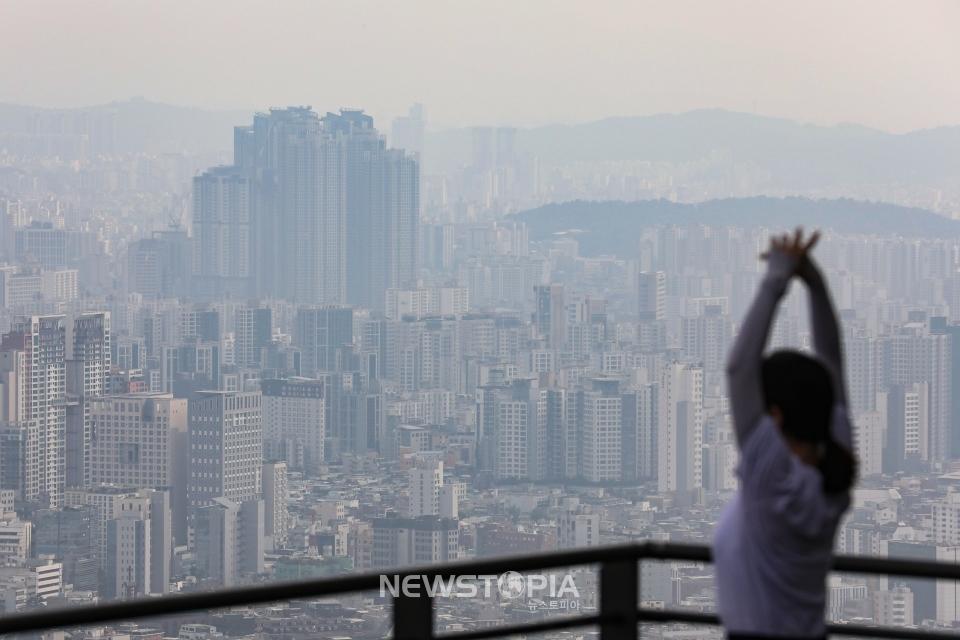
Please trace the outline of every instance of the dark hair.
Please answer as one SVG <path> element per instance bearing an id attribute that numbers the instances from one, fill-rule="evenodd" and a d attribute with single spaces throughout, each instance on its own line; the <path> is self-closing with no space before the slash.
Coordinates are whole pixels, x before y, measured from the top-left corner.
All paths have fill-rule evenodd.
<path id="1" fill-rule="evenodd" d="M 855 476 L 856 464 L 851 454 L 834 441 L 830 433 L 830 426 L 835 400 L 831 374 L 819 361 L 796 351 L 777 351 L 763 360 L 762 367 L 762 381 L 765 406 L 776 405 L 782 413 L 784 431 L 798 440 L 815 443 L 824 447 L 818 468 L 824 480 L 824 491 L 830 495 L 848 490 L 852 484 Z"/>

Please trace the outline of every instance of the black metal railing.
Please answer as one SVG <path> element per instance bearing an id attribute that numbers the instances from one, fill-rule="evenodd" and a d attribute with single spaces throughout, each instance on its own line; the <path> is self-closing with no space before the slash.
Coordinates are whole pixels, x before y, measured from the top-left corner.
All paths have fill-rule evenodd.
<path id="1" fill-rule="evenodd" d="M 712 614 L 670 610 L 655 610 L 639 607 L 639 574 L 637 563 L 643 560 L 672 560 L 711 562 L 710 547 L 646 541 L 634 544 L 598 547 L 416 567 L 401 568 L 389 572 L 390 577 L 420 576 L 423 580 L 453 576 L 502 574 L 511 571 L 521 573 L 541 569 L 590 565 L 600 565 L 598 613 L 564 617 L 534 623 L 441 634 L 434 633 L 433 599 L 422 593 L 417 598 L 400 593 L 394 598 L 393 635 L 394 640 L 454 639 L 469 640 L 599 625 L 601 640 L 622 640 L 638 638 L 640 623 L 680 622 L 707 625 L 720 625 L 719 617 Z M 337 577 L 271 584 L 78 607 L 69 607 L 0 616 L 0 635 L 33 631 L 68 628 L 237 606 L 377 590 L 381 589 L 381 573 L 365 573 Z M 960 564 L 947 564 L 925 561 L 836 556 L 832 570 L 843 572 L 960 580 Z M 883 627 L 848 624 L 827 624 L 828 633 L 832 635 L 927 640 L 938 638 L 960 638 L 960 629 L 956 632 L 904 627 Z"/>

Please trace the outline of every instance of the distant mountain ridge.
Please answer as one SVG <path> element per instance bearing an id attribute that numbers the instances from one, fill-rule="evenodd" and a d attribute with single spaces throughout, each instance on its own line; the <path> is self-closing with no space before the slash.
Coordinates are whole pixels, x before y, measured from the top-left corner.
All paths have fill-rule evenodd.
<path id="1" fill-rule="evenodd" d="M 759 168 L 770 176 L 764 187 L 797 190 L 844 184 L 892 184 L 934 186 L 960 184 L 960 126 L 945 126 L 897 135 L 853 123 L 830 126 L 803 124 L 787 119 L 710 109 L 675 114 L 613 117 L 576 125 L 551 125 L 517 130 L 516 150 L 536 153 L 543 167 L 572 165 L 577 162 L 632 161 L 669 162 L 695 162 L 720 152 L 731 164 Z M 106 110 L 116 111 L 117 151 L 158 153 L 183 150 L 195 154 L 232 154 L 234 126 L 252 123 L 253 110 L 216 111 L 164 104 L 136 98 L 104 105 L 69 109 L 46 109 L 0 102 L 0 133 L 28 133 L 32 114 L 76 113 Z M 424 173 L 444 171 L 470 164 L 472 134 L 470 127 L 425 134 Z M 375 123 L 382 132 L 389 131 L 390 122 Z"/>
<path id="2" fill-rule="evenodd" d="M 28 133 L 32 114 L 72 114 L 110 110 L 116 113 L 117 150 L 121 152 L 139 152 L 158 153 L 182 150 L 198 154 L 232 153 L 233 141 L 233 126 L 252 123 L 253 112 L 240 110 L 216 111 L 151 102 L 140 98 L 83 108 L 49 109 L 0 102 L 0 133 Z"/>
<path id="3" fill-rule="evenodd" d="M 763 226 L 773 229 L 791 229 L 800 224 L 808 229 L 832 230 L 843 233 L 885 236 L 895 234 L 907 237 L 952 238 L 960 237 L 960 221 L 955 221 L 925 210 L 882 203 L 856 201 L 847 199 L 817 200 L 796 197 L 784 198 L 755 197 L 751 198 L 714 200 L 695 204 L 680 204 L 664 200 L 631 202 L 613 201 L 598 202 L 576 201 L 549 205 L 511 215 L 511 219 L 526 223 L 530 239 L 540 241 L 555 238 L 559 232 L 578 230 L 570 236 L 578 241 L 580 254 L 587 257 L 612 254 L 625 259 L 635 257 L 637 250 L 637 241 L 642 228 L 668 224 L 682 226 L 695 223 L 746 227 Z"/>
<path id="4" fill-rule="evenodd" d="M 625 161 L 692 162 L 707 158 L 714 152 L 727 153 L 734 164 L 753 166 L 770 171 L 770 187 L 809 188 L 839 184 L 899 183 L 928 185 L 960 178 L 960 126 L 945 126 L 897 135 L 853 123 L 828 126 L 805 124 L 790 120 L 708 108 L 678 114 L 614 117 L 577 125 L 551 125 L 517 130 L 516 150 L 536 153 L 543 166 L 564 166 L 579 162 Z M 424 157 L 427 171 L 470 163 L 471 129 L 455 129 L 426 135 Z"/>

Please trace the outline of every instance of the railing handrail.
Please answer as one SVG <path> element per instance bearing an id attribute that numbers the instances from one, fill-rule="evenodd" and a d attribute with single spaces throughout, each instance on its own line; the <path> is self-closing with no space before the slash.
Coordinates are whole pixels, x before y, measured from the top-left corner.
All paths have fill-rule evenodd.
<path id="1" fill-rule="evenodd" d="M 401 580 L 406 576 L 497 575 L 510 571 L 522 572 L 532 570 L 598 564 L 634 562 L 645 560 L 683 560 L 697 562 L 711 562 L 712 553 L 709 546 L 650 541 L 625 544 L 458 561 L 437 565 L 394 568 L 356 574 L 215 590 L 85 606 L 69 606 L 0 616 L 0 635 L 154 617 L 204 610 L 326 596 L 380 589 L 382 575 L 399 576 Z M 911 560 L 840 555 L 834 558 L 833 571 L 960 580 L 960 565 L 923 560 Z M 916 638 L 921 637 L 957 637 L 957 634 L 846 625 L 830 625 L 830 632 L 864 636 L 867 629 L 876 637 Z M 638 613 L 638 619 L 659 620 L 669 619 L 714 624 L 720 622 L 714 615 L 664 611 L 653 612 L 645 609 Z M 582 625 L 571 619 L 573 623 L 547 623 L 523 626 L 533 631 L 534 627 L 555 628 L 557 624 L 576 626 L 601 623 L 605 617 L 602 611 L 597 616 L 585 616 Z M 474 638 L 485 637 L 485 631 L 449 635 Z"/>

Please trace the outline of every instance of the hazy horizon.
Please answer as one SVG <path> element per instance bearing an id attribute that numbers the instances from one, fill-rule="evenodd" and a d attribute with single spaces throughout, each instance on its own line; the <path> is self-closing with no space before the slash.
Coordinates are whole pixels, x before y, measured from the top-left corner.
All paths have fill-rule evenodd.
<path id="1" fill-rule="evenodd" d="M 434 134 L 460 129 L 483 126 L 516 126 L 520 129 L 535 129 L 540 127 L 585 125 L 620 118 L 641 118 L 661 116 L 678 116 L 695 112 L 718 111 L 792 122 L 802 125 L 810 125 L 826 127 L 838 127 L 845 126 L 864 127 L 886 133 L 899 134 L 945 127 L 958 127 L 960 123 L 935 125 L 902 131 L 893 131 L 858 122 L 846 121 L 831 123 L 820 123 L 783 116 L 754 113 L 718 107 L 702 107 L 679 111 L 664 111 L 645 114 L 612 114 L 581 121 L 572 121 L 566 122 L 554 121 L 523 125 L 515 125 L 509 122 L 480 122 L 440 123 L 432 121 L 427 121 L 426 132 Z M 80 110 L 98 108 L 141 100 L 154 104 L 183 109 L 195 109 L 203 112 L 224 114 L 231 113 L 241 114 L 265 113 L 272 109 L 282 109 L 305 106 L 319 113 L 331 111 L 335 113 L 338 109 L 357 108 L 374 116 L 377 124 L 385 133 L 389 133 L 390 119 L 394 117 L 406 115 L 402 113 L 392 115 L 382 114 L 378 117 L 369 110 L 361 106 L 336 106 L 312 104 L 301 101 L 288 104 L 273 104 L 257 108 L 225 108 L 221 109 L 153 100 L 146 96 L 132 96 L 128 98 L 99 103 L 53 106 L 0 101 L 0 104 L 7 104 L 12 106 L 43 110 Z M 238 125 L 247 124 L 245 120 L 236 122 Z"/>
<path id="2" fill-rule="evenodd" d="M 119 5 L 38 2 L 6 4 L 0 24 L 0 102 L 52 108 L 91 106 L 142 96 L 149 101 L 215 110 L 263 110 L 270 106 L 309 104 L 320 110 L 359 106 L 381 121 L 400 115 L 414 102 L 426 103 L 434 126 L 576 124 L 614 116 L 648 115 L 714 108 L 826 125 L 850 122 L 896 133 L 960 122 L 960 5 L 953 3 L 814 2 L 783 4 L 732 1 L 721 5 L 690 1 L 647 5 L 608 2 L 601 5 L 490 2 L 479 5 L 349 3 L 244 5 L 220 2 Z"/>

